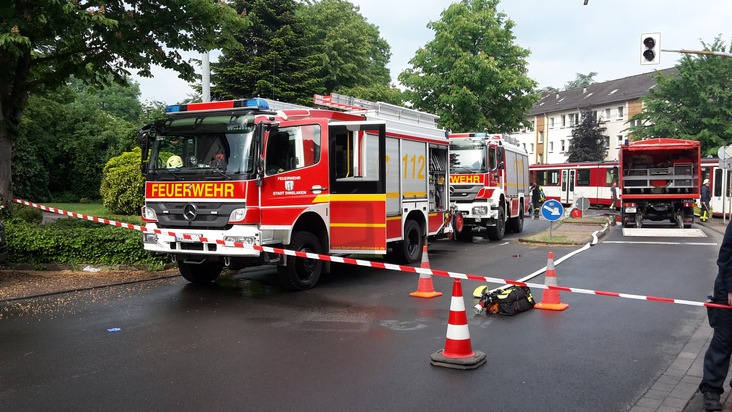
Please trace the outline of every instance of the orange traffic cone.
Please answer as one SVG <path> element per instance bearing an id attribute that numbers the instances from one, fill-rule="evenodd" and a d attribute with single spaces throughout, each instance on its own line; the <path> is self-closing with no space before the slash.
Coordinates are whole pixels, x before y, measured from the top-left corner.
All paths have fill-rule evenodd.
<path id="1" fill-rule="evenodd" d="M 417 291 L 409 293 L 409 295 L 414 297 L 427 298 L 432 298 L 437 297 L 442 295 L 442 292 L 436 292 L 433 287 L 432 276 L 430 273 L 420 273 Z M 426 243 L 423 247 L 422 258 L 420 267 L 429 269 L 430 266 L 427 254 L 427 247 Z"/>
<path id="2" fill-rule="evenodd" d="M 431 365 L 464 370 L 477 368 L 485 363 L 485 353 L 478 351 L 473 351 L 470 338 L 465 307 L 460 280 L 456 278 L 454 280 L 450 311 L 447 330 L 445 348 L 431 355 Z"/>
<path id="3" fill-rule="evenodd" d="M 561 303 L 559 290 L 545 289 L 542 296 L 542 301 L 534 306 L 535 309 L 539 309 L 559 311 L 566 310 L 569 306 L 568 304 Z M 556 273 L 554 266 L 553 252 L 548 252 L 548 261 L 545 276 L 545 285 L 550 286 L 557 286 Z"/>

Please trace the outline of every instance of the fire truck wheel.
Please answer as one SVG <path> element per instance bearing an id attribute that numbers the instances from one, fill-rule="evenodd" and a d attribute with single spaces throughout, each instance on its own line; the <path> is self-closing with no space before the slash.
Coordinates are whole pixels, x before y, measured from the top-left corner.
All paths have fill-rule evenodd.
<path id="1" fill-rule="evenodd" d="M 201 263 L 187 263 L 179 259 L 177 263 L 179 270 L 182 276 L 191 283 L 201 285 L 210 283 L 219 276 L 223 267 L 223 262 L 219 261 L 206 260 Z"/>
<path id="2" fill-rule="evenodd" d="M 505 234 L 505 228 L 506 224 L 505 219 L 505 212 L 503 206 L 499 206 L 498 211 L 498 216 L 497 221 L 495 226 L 491 226 L 487 227 L 487 234 L 488 238 L 492 241 L 499 241 L 503 239 Z"/>
<path id="3" fill-rule="evenodd" d="M 453 220 L 454 238 L 455 240 L 463 242 L 472 242 L 473 238 L 472 231 L 472 227 L 464 225 L 464 219 L 461 214 L 457 214 Z"/>
<path id="4" fill-rule="evenodd" d="M 521 210 L 519 216 L 512 218 L 509 219 L 509 228 L 512 233 L 521 233 L 523 230 L 524 221 L 524 217 L 523 210 Z"/>
<path id="5" fill-rule="evenodd" d="M 642 228 L 643 224 L 643 219 L 642 214 L 638 213 L 636 213 L 635 218 L 635 227 L 639 229 Z"/>
<path id="6" fill-rule="evenodd" d="M 323 266 L 323 261 L 315 259 L 308 259 L 290 256 L 287 256 L 287 266 L 278 266 L 278 272 L 280 284 L 286 289 L 300 291 L 310 289 L 315 286 L 322 272 Z M 319 240 L 314 234 L 304 231 L 298 231 L 293 234 L 290 244 L 287 248 L 295 251 L 319 254 L 323 254 L 324 250 Z"/>
<path id="7" fill-rule="evenodd" d="M 412 219 L 408 219 L 405 224 L 404 231 L 404 240 L 395 245 L 395 255 L 400 262 L 407 264 L 413 264 L 421 261 L 423 245 L 423 238 L 424 236 L 418 223 Z"/>

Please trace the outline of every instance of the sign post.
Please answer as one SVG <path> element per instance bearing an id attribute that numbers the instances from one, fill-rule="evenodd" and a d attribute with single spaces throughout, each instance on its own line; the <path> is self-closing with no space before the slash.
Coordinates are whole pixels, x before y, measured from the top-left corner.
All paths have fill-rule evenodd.
<path id="1" fill-rule="evenodd" d="M 548 200 L 542 205 L 541 210 L 542 216 L 547 220 L 551 222 L 550 225 L 550 237 L 552 237 L 553 224 L 555 220 L 559 220 L 564 214 L 564 209 L 563 205 L 559 202 L 555 200 Z"/>

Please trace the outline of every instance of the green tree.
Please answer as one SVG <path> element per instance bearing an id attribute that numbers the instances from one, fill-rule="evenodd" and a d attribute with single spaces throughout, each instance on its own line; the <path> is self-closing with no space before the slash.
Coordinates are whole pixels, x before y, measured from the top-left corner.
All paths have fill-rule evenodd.
<path id="1" fill-rule="evenodd" d="M 237 11 L 248 16 L 253 25 L 234 34 L 239 43 L 234 47 L 225 47 L 219 61 L 211 64 L 211 98 L 222 99 L 260 97 L 301 104 L 312 104 L 312 94 L 323 92 L 318 86 L 322 82 L 316 76 L 319 69 L 310 39 L 313 34 L 308 31 L 304 23 L 296 15 L 297 8 L 306 7 L 293 0 L 270 1 L 266 0 L 233 0 Z"/>
<path id="2" fill-rule="evenodd" d="M 591 72 L 587 74 L 576 73 L 576 76 L 575 80 L 570 81 L 566 83 L 563 90 L 568 90 L 576 88 L 586 87 L 597 82 L 593 78 L 599 74 L 596 72 Z"/>
<path id="3" fill-rule="evenodd" d="M 510 132 L 526 124 L 526 114 L 539 97 L 534 91 L 537 85 L 535 81 L 529 78 L 526 59 L 530 52 L 516 44 L 512 30 L 515 24 L 506 14 L 497 11 L 499 0 L 463 0 L 449 6 L 442 14 L 440 21 L 428 23 L 428 27 L 435 31 L 434 39 L 418 50 L 410 62 L 413 67 L 406 70 L 399 75 L 400 82 L 406 87 L 409 99 L 415 108 L 440 115 L 442 127 L 456 131 L 473 131 Z"/>
<path id="4" fill-rule="evenodd" d="M 607 153 L 607 148 L 605 145 L 606 136 L 604 134 L 606 130 L 605 126 L 598 122 L 596 114 L 588 109 L 582 109 L 580 113 L 581 121 L 572 131 L 572 135 L 567 152 L 568 155 L 567 162 L 600 161 L 604 160 Z"/>
<path id="5" fill-rule="evenodd" d="M 380 86 L 389 86 L 391 79 L 387 65 L 391 57 L 390 45 L 381 37 L 378 27 L 368 22 L 359 12 L 360 8 L 345 0 L 321 0 L 317 1 L 308 1 L 307 6 L 300 9 L 298 14 L 306 24 L 307 30 L 311 33 L 321 78 L 326 92 L 336 91 L 345 88 Z"/>
<path id="6" fill-rule="evenodd" d="M 177 50 L 196 50 L 200 52 L 217 48 L 232 41 L 230 34 L 238 31 L 246 22 L 225 1 L 207 0 L 184 1 L 172 0 L 158 0 L 153 3 L 122 0 L 107 0 L 102 2 L 87 0 L 64 1 L 52 0 L 31 1 L 5 1 L 0 3 L 0 108 L 0 203 L 9 203 L 12 197 L 11 184 L 13 142 L 17 139 L 20 123 L 30 95 L 41 90 L 51 90 L 64 85 L 71 76 L 92 84 L 103 85 L 111 76 L 115 81 L 124 83 L 131 70 L 137 70 L 139 75 L 151 77 L 151 66 L 156 65 L 177 71 L 182 78 L 191 81 L 196 77 L 194 69 Z"/>
<path id="7" fill-rule="evenodd" d="M 370 101 L 378 101 L 402 106 L 404 103 L 404 95 L 402 91 L 396 87 L 380 85 L 373 85 L 371 86 L 359 86 L 351 88 L 341 88 L 335 91 L 341 94 L 358 98 Z"/>
<path id="8" fill-rule="evenodd" d="M 630 133 L 634 139 L 649 137 L 666 137 L 700 141 L 704 155 L 716 155 L 719 147 L 729 144 L 732 140 L 732 86 L 729 81 L 732 76 L 732 58 L 721 56 L 684 54 L 676 68 L 678 73 L 665 75 L 659 73 L 656 77 L 656 85 L 643 100 L 643 110 L 631 119 Z M 704 50 L 725 52 L 729 51 L 719 36 L 710 44 L 702 42 Z"/>

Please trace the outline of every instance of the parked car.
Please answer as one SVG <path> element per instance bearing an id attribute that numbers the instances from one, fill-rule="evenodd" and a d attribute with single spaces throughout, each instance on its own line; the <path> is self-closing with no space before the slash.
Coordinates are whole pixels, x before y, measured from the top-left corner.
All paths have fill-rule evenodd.
<path id="1" fill-rule="evenodd" d="M 5 233 L 3 224 L 0 221 L 0 264 L 5 263 L 7 259 L 7 244 L 5 240 Z"/>

